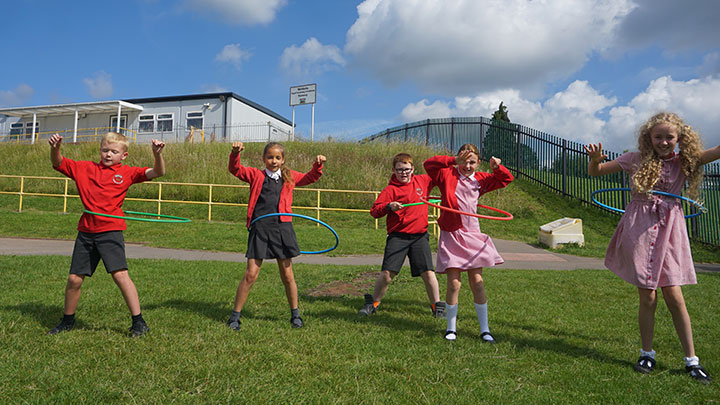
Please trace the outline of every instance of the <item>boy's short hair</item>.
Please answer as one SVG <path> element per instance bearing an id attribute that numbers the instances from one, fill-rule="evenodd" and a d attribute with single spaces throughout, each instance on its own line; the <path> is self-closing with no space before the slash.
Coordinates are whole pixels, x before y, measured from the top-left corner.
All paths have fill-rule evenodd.
<path id="1" fill-rule="evenodd" d="M 411 155 L 407 153 L 397 153 L 393 158 L 393 168 L 394 170 L 396 164 L 399 163 L 408 163 L 414 166 L 413 161 L 413 159 Z"/>
<path id="2" fill-rule="evenodd" d="M 118 143 L 124 146 L 126 153 L 129 148 L 129 142 L 126 136 L 116 132 L 111 131 L 105 134 L 100 142 Z"/>

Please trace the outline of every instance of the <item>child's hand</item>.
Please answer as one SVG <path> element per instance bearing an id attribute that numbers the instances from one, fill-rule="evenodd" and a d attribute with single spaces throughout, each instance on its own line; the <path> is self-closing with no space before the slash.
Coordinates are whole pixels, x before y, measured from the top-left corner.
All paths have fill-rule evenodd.
<path id="1" fill-rule="evenodd" d="M 456 156 L 456 160 L 455 160 L 457 165 L 461 165 L 474 154 L 471 150 L 466 149 L 462 151 Z"/>
<path id="2" fill-rule="evenodd" d="M 601 143 L 597 144 L 590 144 L 587 146 L 583 146 L 585 150 L 588 154 L 592 163 L 596 163 L 596 164 L 600 163 L 606 159 L 608 156 L 602 153 L 602 144 Z"/>
<path id="3" fill-rule="evenodd" d="M 234 153 L 238 153 L 244 150 L 244 147 L 242 142 L 233 142 L 232 145 L 232 152 Z"/>
<path id="4" fill-rule="evenodd" d="M 157 139 L 152 139 L 152 143 L 151 147 L 154 154 L 160 154 L 164 148 L 165 147 L 165 143 L 161 141 L 155 140 Z"/>
<path id="5" fill-rule="evenodd" d="M 489 161 L 489 166 L 491 169 L 492 170 L 498 169 L 501 163 L 501 159 L 492 156 Z"/>
<path id="6" fill-rule="evenodd" d="M 63 137 L 56 133 L 50 137 L 48 141 L 51 147 L 56 149 L 60 147 Z"/>
<path id="7" fill-rule="evenodd" d="M 390 203 L 387 206 L 388 209 L 394 212 L 399 210 L 403 208 L 402 204 L 401 204 L 398 202 L 394 201 Z"/>
<path id="8" fill-rule="evenodd" d="M 322 165 L 327 160 L 325 156 L 323 155 L 317 155 L 315 159 L 315 163 L 319 164 L 317 165 Z"/>

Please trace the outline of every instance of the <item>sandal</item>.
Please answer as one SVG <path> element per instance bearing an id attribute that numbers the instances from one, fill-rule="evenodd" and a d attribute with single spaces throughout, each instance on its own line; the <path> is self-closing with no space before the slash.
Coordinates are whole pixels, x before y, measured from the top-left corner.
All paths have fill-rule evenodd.
<path id="1" fill-rule="evenodd" d="M 492 335 L 488 332 L 482 332 L 480 336 L 482 341 L 485 343 L 488 343 L 495 344 L 496 342 Z"/>
<path id="2" fill-rule="evenodd" d="M 712 381 L 708 373 L 700 364 L 692 366 L 686 366 L 686 370 L 690 375 L 693 378 L 704 384 L 708 384 Z"/>
<path id="3" fill-rule="evenodd" d="M 446 331 L 444 336 L 446 340 L 453 341 L 455 341 L 457 337 L 457 332 L 448 330 L 449 331 Z"/>
<path id="4" fill-rule="evenodd" d="M 648 374 L 654 369 L 656 362 L 652 357 L 646 356 L 641 356 L 638 360 L 636 364 L 633 368 L 636 371 L 643 374 Z"/>

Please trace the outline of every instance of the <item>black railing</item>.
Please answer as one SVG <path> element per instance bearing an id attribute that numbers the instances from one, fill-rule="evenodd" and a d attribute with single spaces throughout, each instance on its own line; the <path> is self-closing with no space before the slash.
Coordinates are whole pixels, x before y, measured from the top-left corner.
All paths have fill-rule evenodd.
<path id="1" fill-rule="evenodd" d="M 598 177 L 588 177 L 587 167 L 588 159 L 582 144 L 564 139 L 521 125 L 503 122 L 481 117 L 429 119 L 394 127 L 366 138 L 360 142 L 384 141 L 389 142 L 415 142 L 444 149 L 454 153 L 465 143 L 474 143 L 480 150 L 481 158 L 486 160 L 491 156 L 496 156 L 518 177 L 528 179 L 563 195 L 611 212 L 592 203 L 591 195 L 594 190 L 609 188 L 628 187 L 629 181 L 624 172 Z M 688 232 L 693 240 L 720 246 L 720 163 L 713 163 L 705 166 L 705 177 L 701 189 L 702 199 L 709 212 L 687 220 Z M 629 199 L 629 192 L 612 192 L 602 196 L 602 202 L 610 206 L 624 208 Z M 605 150 L 610 161 L 621 154 Z"/>

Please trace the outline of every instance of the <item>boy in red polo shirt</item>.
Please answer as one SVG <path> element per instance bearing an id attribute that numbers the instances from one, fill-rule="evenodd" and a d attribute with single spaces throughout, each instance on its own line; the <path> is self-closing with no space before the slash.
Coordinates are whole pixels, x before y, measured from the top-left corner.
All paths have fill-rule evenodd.
<path id="1" fill-rule="evenodd" d="M 79 195 L 85 209 L 93 212 L 118 216 L 123 216 L 122 205 L 130 185 L 165 175 L 165 167 L 162 153 L 165 143 L 152 139 L 152 150 L 154 157 L 154 168 L 126 166 L 120 163 L 128 156 L 129 141 L 120 133 L 108 132 L 101 141 L 100 162 L 86 161 L 76 161 L 63 157 L 60 150 L 62 137 L 55 133 L 49 140 L 51 151 L 50 157 L 54 169 L 75 180 Z M 81 287 L 85 276 L 92 276 L 101 258 L 107 271 L 111 274 L 115 283 L 119 287 L 132 316 L 132 325 L 130 329 L 131 336 L 143 336 L 149 329 L 141 314 L 137 290 L 129 276 L 122 231 L 126 229 L 126 222 L 122 219 L 90 214 L 86 212 L 81 216 L 78 226 L 78 235 L 75 242 L 69 276 L 66 284 L 63 320 L 47 334 L 55 334 L 73 329 L 74 323 L 74 316 L 81 293 Z"/>
<path id="2" fill-rule="evenodd" d="M 428 175 L 413 175 L 414 167 L 411 155 L 404 153 L 399 153 L 393 157 L 393 172 L 388 185 L 380 194 L 373 205 L 370 212 L 373 217 L 380 218 L 387 215 L 387 240 L 381 270 L 375 282 L 373 294 L 365 294 L 365 302 L 358 314 L 366 316 L 375 313 L 392 279 L 398 274 L 406 258 L 409 258 L 412 277 L 422 277 L 425 284 L 427 294 L 433 314 L 438 317 L 445 317 L 445 302 L 439 301 L 439 288 L 435 274 L 427 230 L 428 224 L 428 206 L 424 204 L 403 207 L 403 204 L 420 203 L 420 197 L 429 198 L 429 192 L 435 185 Z"/>

